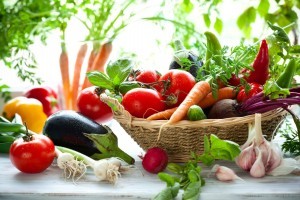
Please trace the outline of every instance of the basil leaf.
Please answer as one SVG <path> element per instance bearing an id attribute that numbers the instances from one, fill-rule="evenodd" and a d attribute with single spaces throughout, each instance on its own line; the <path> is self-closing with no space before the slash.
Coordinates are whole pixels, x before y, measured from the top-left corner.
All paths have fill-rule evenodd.
<path id="1" fill-rule="evenodd" d="M 101 72 L 96 71 L 92 71 L 87 73 L 87 77 L 91 84 L 95 85 L 96 86 L 110 90 L 114 90 L 114 85 L 112 81 L 110 80 L 108 76 Z"/>
<path id="2" fill-rule="evenodd" d="M 238 144 L 231 141 L 219 139 L 216 135 L 212 134 L 211 134 L 210 138 L 211 142 L 211 153 L 213 156 L 217 156 L 217 159 L 228 160 L 232 160 L 240 154 L 240 149 Z"/>
<path id="3" fill-rule="evenodd" d="M 154 197 L 153 200 L 172 200 L 178 195 L 180 187 L 179 183 L 174 183 L 176 184 L 172 187 L 168 187 L 163 190 Z"/>
<path id="4" fill-rule="evenodd" d="M 184 191 L 183 196 L 183 200 L 187 200 L 185 199 L 192 200 L 198 200 L 200 197 L 201 181 L 196 181 L 198 182 L 193 182 L 189 184 L 188 185 L 186 189 Z"/>
<path id="5" fill-rule="evenodd" d="M 128 76 L 130 73 L 133 67 L 133 64 L 131 60 L 127 59 L 120 59 L 114 62 L 110 63 L 109 63 L 106 69 L 106 72 L 110 79 L 114 85 L 119 85 L 124 81 L 125 81 Z"/>
<path id="6" fill-rule="evenodd" d="M 175 182 L 175 179 L 170 175 L 166 173 L 162 172 L 158 173 L 158 176 L 160 179 L 161 180 L 165 182 L 166 182 L 168 187 L 174 186 Z"/>

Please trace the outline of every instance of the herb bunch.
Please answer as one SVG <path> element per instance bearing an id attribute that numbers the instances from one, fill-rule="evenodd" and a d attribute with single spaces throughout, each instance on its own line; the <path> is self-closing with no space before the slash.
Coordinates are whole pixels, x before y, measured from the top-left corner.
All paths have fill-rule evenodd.
<path id="1" fill-rule="evenodd" d="M 167 184 L 167 187 L 155 196 L 154 200 L 171 200 L 175 198 L 178 194 L 180 190 L 183 190 L 183 194 L 182 199 L 198 200 L 200 196 L 201 192 L 201 187 L 205 185 L 205 179 L 201 176 L 202 168 L 198 163 L 201 161 L 205 166 L 210 166 L 217 160 L 227 160 L 232 161 L 240 154 L 240 150 L 239 145 L 233 142 L 219 139 L 216 135 L 212 134 L 211 133 L 210 137 L 204 135 L 204 150 L 203 154 L 199 155 L 193 152 L 190 160 L 182 165 L 175 163 L 168 163 L 167 169 L 171 173 L 162 172 L 158 174 L 158 177 Z"/>

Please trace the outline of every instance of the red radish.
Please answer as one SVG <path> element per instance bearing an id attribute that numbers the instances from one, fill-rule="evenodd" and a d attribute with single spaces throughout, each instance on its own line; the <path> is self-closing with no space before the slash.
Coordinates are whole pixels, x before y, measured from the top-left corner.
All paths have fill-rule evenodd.
<path id="1" fill-rule="evenodd" d="M 142 158 L 142 165 L 145 170 L 151 173 L 157 174 L 158 173 L 162 171 L 167 167 L 168 161 L 168 156 L 165 150 L 161 148 L 157 147 L 153 147 L 153 148 L 148 149 L 146 153 Z"/>

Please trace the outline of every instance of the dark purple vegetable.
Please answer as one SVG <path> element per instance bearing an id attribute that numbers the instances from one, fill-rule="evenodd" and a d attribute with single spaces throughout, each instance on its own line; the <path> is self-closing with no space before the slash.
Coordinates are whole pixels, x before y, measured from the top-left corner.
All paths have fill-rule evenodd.
<path id="1" fill-rule="evenodd" d="M 296 87 L 298 88 L 294 88 L 290 89 L 290 94 L 285 97 L 274 99 L 270 99 L 261 92 L 255 95 L 244 102 L 236 106 L 237 111 L 243 115 L 247 115 L 257 113 L 262 113 L 270 111 L 276 109 L 281 108 L 285 109 L 292 105 L 296 104 L 300 104 L 300 87 Z"/>
<path id="2" fill-rule="evenodd" d="M 198 73 L 198 71 L 203 65 L 203 63 L 198 56 L 191 51 L 186 49 L 185 48 L 179 40 L 177 40 L 173 43 L 175 43 L 175 47 L 176 51 L 174 54 L 174 58 L 169 67 L 169 69 L 181 69 L 185 70 L 189 72 L 196 78 Z"/>

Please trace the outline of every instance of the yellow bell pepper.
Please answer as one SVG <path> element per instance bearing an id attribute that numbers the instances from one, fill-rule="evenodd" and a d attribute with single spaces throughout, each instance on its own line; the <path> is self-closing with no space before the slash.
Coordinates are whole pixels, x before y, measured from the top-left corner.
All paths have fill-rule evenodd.
<path id="1" fill-rule="evenodd" d="M 22 119 L 23 123 L 25 123 L 29 130 L 30 130 L 37 133 L 42 133 L 43 128 L 47 118 L 46 114 L 43 111 L 43 107 L 41 102 L 36 99 L 32 98 L 28 98 L 20 96 L 21 97 L 16 97 L 12 99 L 5 104 L 3 108 L 3 116 L 10 120 L 13 118 L 16 113 L 19 114 Z"/>

